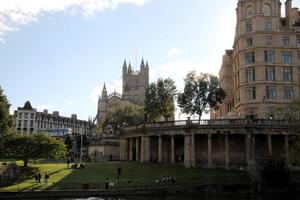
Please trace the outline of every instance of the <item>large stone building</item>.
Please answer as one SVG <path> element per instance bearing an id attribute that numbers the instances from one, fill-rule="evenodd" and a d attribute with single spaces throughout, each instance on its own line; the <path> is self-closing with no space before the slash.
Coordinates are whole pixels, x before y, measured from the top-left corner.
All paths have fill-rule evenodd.
<path id="1" fill-rule="evenodd" d="M 70 117 L 66 117 L 60 116 L 58 111 L 54 111 L 51 115 L 46 109 L 42 112 L 38 112 L 35 108 L 32 107 L 28 100 L 23 107 L 19 107 L 18 109 L 14 111 L 13 120 L 15 129 L 23 133 L 29 134 L 35 132 L 46 132 L 52 134 L 70 134 L 70 133 L 74 135 L 85 134 L 91 135 L 93 130 L 93 125 L 91 121 L 86 121 L 77 119 L 77 115 L 75 113 Z"/>
<path id="2" fill-rule="evenodd" d="M 130 62 L 127 67 L 127 64 L 125 60 L 123 65 L 122 84 L 122 94 L 116 92 L 116 91 L 108 95 L 107 90 L 105 84 L 104 84 L 101 97 L 99 97 L 98 106 L 97 117 L 97 123 L 102 125 L 106 118 L 109 107 L 110 108 L 118 105 L 125 101 L 141 106 L 145 105 L 144 104 L 145 98 L 145 91 L 149 84 L 149 67 L 147 61 L 145 65 L 143 58 L 140 65 L 140 71 L 133 71 Z"/>
<path id="3" fill-rule="evenodd" d="M 221 86 L 226 92 L 227 96 L 225 100 L 218 111 L 211 112 L 211 118 L 244 118 L 248 116 L 258 118 L 274 118 L 274 110 L 290 102 L 299 97 L 300 38 L 300 13 L 298 8 L 292 8 L 292 0 L 286 0 L 285 5 L 285 17 L 282 17 L 281 10 L 281 4 L 279 0 L 239 0 L 237 5 L 236 14 L 237 20 L 235 38 L 232 50 L 226 50 L 221 68 L 219 73 Z"/>

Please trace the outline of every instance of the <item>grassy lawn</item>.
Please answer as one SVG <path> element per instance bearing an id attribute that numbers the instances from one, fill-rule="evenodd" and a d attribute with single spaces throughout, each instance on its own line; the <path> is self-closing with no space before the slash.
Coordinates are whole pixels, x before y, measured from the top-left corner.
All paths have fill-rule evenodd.
<path id="1" fill-rule="evenodd" d="M 122 171 L 119 181 L 120 182 L 119 187 L 143 187 L 156 185 L 155 180 L 165 177 L 176 177 L 177 182 L 176 184 L 213 184 L 222 184 L 243 183 L 248 182 L 248 176 L 246 172 L 237 170 L 211 169 L 187 169 L 180 165 L 142 163 L 118 162 L 86 163 L 86 169 L 68 169 L 66 163 L 61 161 L 39 161 L 38 164 L 30 163 L 29 167 L 21 177 L 19 181 L 8 187 L 0 188 L 0 191 L 13 191 L 18 190 L 45 189 L 44 178 L 45 172 L 49 172 L 50 176 L 48 187 L 49 190 L 72 189 L 81 189 L 83 184 L 89 184 L 89 189 L 97 189 L 104 188 L 105 179 L 107 178 L 111 181 L 115 180 L 117 173 L 117 168 L 121 167 Z M 34 175 L 37 170 L 42 174 L 42 184 L 35 184 Z"/>

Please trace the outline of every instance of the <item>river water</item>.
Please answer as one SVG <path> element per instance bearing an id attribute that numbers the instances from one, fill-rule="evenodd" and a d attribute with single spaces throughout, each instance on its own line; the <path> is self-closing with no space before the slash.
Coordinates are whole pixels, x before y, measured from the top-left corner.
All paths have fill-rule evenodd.
<path id="1" fill-rule="evenodd" d="M 121 198 L 123 197 L 117 198 L 100 198 L 96 197 L 84 198 L 62 199 L 59 200 L 298 200 L 300 199 L 299 195 L 298 197 L 294 196 L 279 195 L 265 196 L 261 196 L 241 195 L 210 195 L 206 196 L 200 196 L 196 197 L 190 196 L 167 196 L 163 197 L 155 196 L 145 196 L 131 197 L 127 197 Z"/>

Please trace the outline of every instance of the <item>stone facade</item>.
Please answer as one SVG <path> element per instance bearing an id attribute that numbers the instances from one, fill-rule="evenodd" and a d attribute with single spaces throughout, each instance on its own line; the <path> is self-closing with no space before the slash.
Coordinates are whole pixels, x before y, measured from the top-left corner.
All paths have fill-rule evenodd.
<path id="1" fill-rule="evenodd" d="M 98 102 L 97 121 L 98 124 L 103 124 L 106 118 L 107 114 L 109 108 L 119 105 L 123 102 L 126 101 L 140 106 L 144 106 L 145 97 L 145 93 L 147 88 L 149 84 L 149 66 L 147 61 L 145 65 L 143 58 L 140 65 L 140 71 L 133 71 L 130 62 L 127 67 L 127 64 L 125 60 L 123 65 L 122 86 L 122 94 L 115 92 L 109 95 L 108 96 L 107 90 L 105 84 L 104 84 L 101 97 L 100 96 Z"/>
<path id="2" fill-rule="evenodd" d="M 211 111 L 211 119 L 222 118 L 240 118 L 251 117 L 264 119 L 267 118 L 275 118 L 274 113 L 275 109 L 283 106 L 295 99 L 299 98 L 300 46 L 300 17 L 298 8 L 292 8 L 292 0 L 286 0 L 285 4 L 286 16 L 281 17 L 281 4 L 279 0 L 239 0 L 237 5 L 236 14 L 237 18 L 236 31 L 234 42 L 232 50 L 226 50 L 219 74 L 221 87 L 225 90 L 227 96 L 225 100 L 218 111 Z"/>
<path id="3" fill-rule="evenodd" d="M 42 112 L 38 112 L 35 108 L 32 107 L 28 100 L 23 107 L 19 107 L 18 109 L 14 111 L 13 120 L 15 129 L 23 133 L 29 134 L 35 132 L 48 132 L 50 133 L 55 130 L 58 132 L 61 131 L 66 131 L 66 133 L 71 133 L 75 135 L 84 134 L 88 134 L 88 135 L 92 134 L 93 126 L 92 122 L 77 119 L 77 115 L 75 113 L 70 117 L 66 117 L 60 116 L 58 111 L 54 111 L 51 115 L 46 109 Z"/>

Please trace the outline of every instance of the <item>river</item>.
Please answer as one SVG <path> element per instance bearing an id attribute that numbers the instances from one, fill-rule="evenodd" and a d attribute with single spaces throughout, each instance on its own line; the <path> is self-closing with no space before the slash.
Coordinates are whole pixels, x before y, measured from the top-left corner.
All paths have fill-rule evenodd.
<path id="1" fill-rule="evenodd" d="M 101 198 L 97 197 L 83 198 L 62 199 L 59 200 L 296 200 L 300 199 L 300 197 L 283 195 L 260 196 L 242 195 L 208 195 L 206 196 L 200 196 L 196 197 L 190 196 L 167 196 L 163 197 L 155 196 L 146 196 L 130 197 L 126 197 L 122 198 L 122 197 L 118 198 L 112 197 L 114 198 Z"/>

